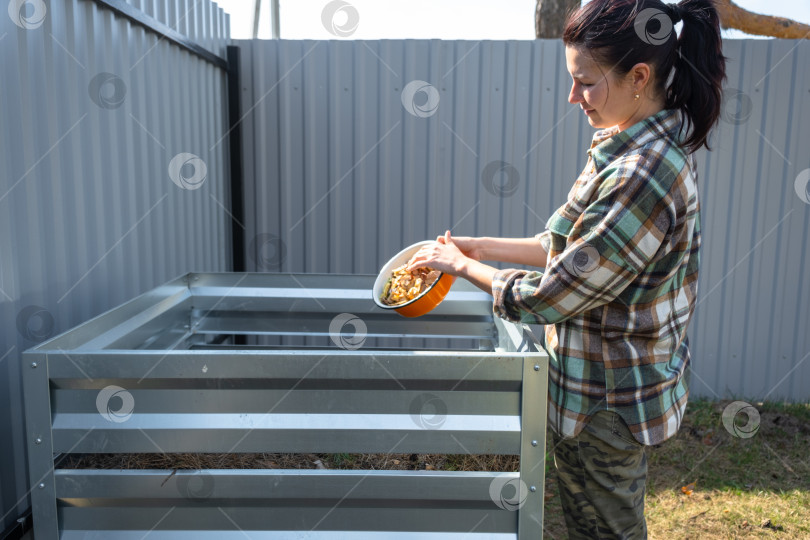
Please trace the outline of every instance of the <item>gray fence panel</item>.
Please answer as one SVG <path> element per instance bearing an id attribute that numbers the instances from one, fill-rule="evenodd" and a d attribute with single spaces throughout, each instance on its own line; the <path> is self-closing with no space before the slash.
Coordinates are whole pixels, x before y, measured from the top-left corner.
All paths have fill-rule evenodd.
<path id="1" fill-rule="evenodd" d="M 810 223 L 810 207 L 799 198 L 795 184 L 798 175 L 810 165 L 806 149 L 810 128 L 798 119 L 809 116 L 806 96 L 810 91 L 810 71 L 806 66 L 809 49 L 796 41 L 726 41 L 725 52 L 730 59 L 724 117 L 713 137 L 713 152 L 699 155 L 704 239 L 699 302 L 690 332 L 695 360 L 692 387 L 698 394 L 713 397 L 743 396 L 753 398 L 807 400 L 810 395 L 806 382 L 810 376 L 810 339 L 806 330 L 810 325 L 810 293 L 806 280 L 810 251 L 806 232 Z"/>
<path id="2" fill-rule="evenodd" d="M 0 528 L 6 528 L 29 507 L 20 367 L 22 351 L 188 270 L 221 271 L 230 268 L 230 221 L 219 202 L 227 207 L 227 142 L 216 144 L 225 132 L 225 76 L 222 70 L 90 0 L 23 3 L 23 18 L 12 19 L 4 7 L 0 19 L 0 64 L 2 72 L 0 119 L 0 306 L 3 324 L 0 336 L 0 431 L 5 435 L 0 443 Z M 228 38 L 228 16 L 211 1 L 189 3 L 182 11 L 174 1 L 129 2 L 177 31 L 193 37 L 222 57 Z M 172 158 L 183 151 L 196 154 L 207 164 L 207 176 L 198 190 L 181 189 L 170 180 L 167 169 Z M 32 10 L 34 4 L 44 4 L 44 11 Z M 181 25 L 191 22 L 194 34 Z"/>
<path id="3" fill-rule="evenodd" d="M 570 82 L 560 41 L 237 41 L 242 48 L 245 180 L 248 269 L 263 271 L 372 273 L 403 246 L 452 229 L 455 235 L 526 236 L 542 231 L 549 216 L 564 200 L 583 164 L 593 131 L 578 108 L 567 103 Z M 699 179 L 704 237 L 698 310 L 689 330 L 693 359 L 693 396 L 810 400 L 810 286 L 807 282 L 810 206 L 801 200 L 795 186 L 798 175 L 810 166 L 810 124 L 799 120 L 810 118 L 810 43 L 780 40 L 725 41 L 729 75 L 722 123 L 713 136 L 713 152 L 698 152 Z M 405 86 L 418 79 L 437 89 L 438 107 L 433 112 L 424 92 L 416 97 L 427 112 L 421 118 L 406 111 L 401 99 Z"/>

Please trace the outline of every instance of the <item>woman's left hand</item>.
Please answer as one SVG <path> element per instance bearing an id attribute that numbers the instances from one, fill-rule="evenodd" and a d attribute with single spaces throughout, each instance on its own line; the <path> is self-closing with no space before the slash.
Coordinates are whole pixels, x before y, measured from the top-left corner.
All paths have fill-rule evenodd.
<path id="1" fill-rule="evenodd" d="M 420 249 L 410 260 L 408 264 L 407 270 L 413 270 L 418 268 L 427 267 L 449 274 L 459 276 L 466 264 L 469 260 L 453 242 L 450 231 L 447 230 L 444 237 L 435 242 Z"/>

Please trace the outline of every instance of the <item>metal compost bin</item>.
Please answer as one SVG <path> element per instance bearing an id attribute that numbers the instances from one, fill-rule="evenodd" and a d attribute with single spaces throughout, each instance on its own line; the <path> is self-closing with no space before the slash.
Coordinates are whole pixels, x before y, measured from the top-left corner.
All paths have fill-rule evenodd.
<path id="1" fill-rule="evenodd" d="M 374 306 L 371 297 L 372 276 L 297 274 L 185 274 L 24 353 L 24 386 L 35 539 L 234 539 L 248 538 L 385 539 L 540 538 L 542 533 L 547 380 L 547 358 L 528 328 L 493 318 L 490 296 L 459 279 L 441 306 L 423 318 L 407 319 Z M 521 472 L 243 469 L 231 470 L 92 470 L 55 468 L 55 456 L 79 453 L 158 453 L 388 453 L 520 455 Z"/>

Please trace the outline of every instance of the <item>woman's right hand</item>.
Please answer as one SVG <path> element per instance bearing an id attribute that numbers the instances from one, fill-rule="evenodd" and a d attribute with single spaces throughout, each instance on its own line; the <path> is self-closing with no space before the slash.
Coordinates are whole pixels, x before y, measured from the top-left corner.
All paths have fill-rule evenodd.
<path id="1" fill-rule="evenodd" d="M 547 254 L 538 237 L 516 238 L 471 237 L 453 236 L 452 241 L 461 253 L 471 259 L 478 261 L 496 261 L 543 268 L 547 265 Z M 440 236 L 436 238 L 436 243 L 445 244 L 445 236 Z"/>
<path id="2" fill-rule="evenodd" d="M 464 255 L 477 261 L 481 261 L 483 257 L 482 242 L 482 238 L 478 237 L 461 237 L 453 236 L 452 241 Z M 436 238 L 436 242 L 443 244 L 445 243 L 445 236 L 441 235 Z"/>

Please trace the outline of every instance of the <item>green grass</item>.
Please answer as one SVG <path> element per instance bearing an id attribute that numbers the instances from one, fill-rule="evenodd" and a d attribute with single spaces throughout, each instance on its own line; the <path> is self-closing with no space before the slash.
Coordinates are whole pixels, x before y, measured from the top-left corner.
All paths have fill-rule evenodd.
<path id="1" fill-rule="evenodd" d="M 333 454 L 329 455 L 329 462 L 332 466 L 332 468 L 351 468 L 351 466 L 355 461 L 354 455 L 346 453 L 340 453 L 338 454 Z"/>

